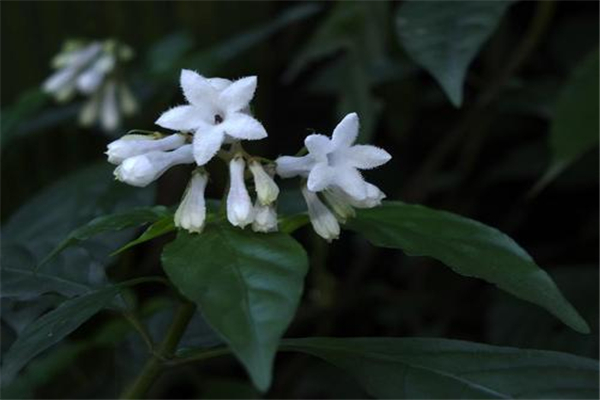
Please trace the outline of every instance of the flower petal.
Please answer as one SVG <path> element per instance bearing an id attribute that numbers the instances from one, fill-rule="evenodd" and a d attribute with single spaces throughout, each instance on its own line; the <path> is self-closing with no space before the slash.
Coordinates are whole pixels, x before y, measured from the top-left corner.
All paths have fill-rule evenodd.
<path id="1" fill-rule="evenodd" d="M 189 103 L 206 108 L 213 108 L 211 107 L 218 97 L 218 91 L 211 84 L 209 80 L 194 71 L 182 69 L 180 77 L 180 82 L 182 90 Z"/>
<path id="2" fill-rule="evenodd" d="M 383 165 L 391 159 L 391 155 L 386 151 L 373 145 L 355 145 L 344 151 L 345 152 L 348 163 L 353 166 L 360 169 L 371 169 Z"/>
<path id="3" fill-rule="evenodd" d="M 367 187 L 365 182 L 359 171 L 354 168 L 348 167 L 336 168 L 335 173 L 332 177 L 332 183 L 337 185 L 339 189 L 343 190 L 347 194 L 357 201 L 363 201 L 367 196 Z"/>
<path id="4" fill-rule="evenodd" d="M 210 114 L 207 114 L 206 110 L 192 105 L 185 105 L 181 106 L 175 107 L 163 113 L 154 123 L 164 128 L 181 131 L 191 131 L 199 129 L 200 127 L 205 128 L 209 126 L 206 122 Z"/>
<path id="5" fill-rule="evenodd" d="M 314 159 L 311 155 L 307 155 L 302 157 L 284 156 L 279 157 L 276 161 L 276 170 L 277 174 L 283 178 L 288 178 L 300 175 L 306 176 L 310 171 L 315 163 Z"/>
<path id="6" fill-rule="evenodd" d="M 238 80 L 234 82 L 222 91 L 219 96 L 219 104 L 229 111 L 239 111 L 245 108 L 253 98 L 257 84 L 257 76 L 250 76 Z"/>
<path id="7" fill-rule="evenodd" d="M 262 139 L 267 137 L 267 132 L 261 123 L 251 116 L 241 113 L 236 112 L 228 116 L 224 122 L 217 126 L 228 135 L 238 139 L 255 140 Z"/>
<path id="8" fill-rule="evenodd" d="M 328 187 L 331 183 L 332 178 L 335 172 L 335 169 L 329 166 L 325 162 L 316 164 L 309 174 L 307 185 L 309 190 L 315 192 L 321 191 Z"/>
<path id="9" fill-rule="evenodd" d="M 304 142 L 310 154 L 314 156 L 316 160 L 322 161 L 332 149 L 331 141 L 327 136 L 319 134 L 312 134 L 307 136 Z"/>
<path id="10" fill-rule="evenodd" d="M 232 81 L 228 79 L 220 78 L 208 78 L 209 83 L 219 92 L 223 90 L 227 87 L 232 84 Z"/>
<path id="11" fill-rule="evenodd" d="M 359 127 L 359 119 L 357 113 L 350 113 L 343 118 L 341 122 L 337 125 L 333 132 L 332 137 L 332 143 L 334 148 L 340 148 L 349 147 L 353 144 L 356 139 L 358 135 Z"/>
<path id="12" fill-rule="evenodd" d="M 213 129 L 215 128 L 205 131 L 195 131 L 193 142 L 193 154 L 196 162 L 200 167 L 211 160 L 221 147 L 224 137 L 223 131 L 220 129 Z"/>

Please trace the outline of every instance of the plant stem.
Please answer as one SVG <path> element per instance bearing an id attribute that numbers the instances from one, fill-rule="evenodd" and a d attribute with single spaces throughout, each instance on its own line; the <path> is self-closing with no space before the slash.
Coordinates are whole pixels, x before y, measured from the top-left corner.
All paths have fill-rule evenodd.
<path id="1" fill-rule="evenodd" d="M 162 371 L 164 364 L 164 360 L 172 356 L 195 311 L 195 305 L 189 301 L 181 304 L 176 312 L 172 323 L 167 333 L 156 354 L 153 354 L 131 385 L 121 394 L 120 398 L 125 399 L 136 399 L 143 398 L 146 393 Z"/>

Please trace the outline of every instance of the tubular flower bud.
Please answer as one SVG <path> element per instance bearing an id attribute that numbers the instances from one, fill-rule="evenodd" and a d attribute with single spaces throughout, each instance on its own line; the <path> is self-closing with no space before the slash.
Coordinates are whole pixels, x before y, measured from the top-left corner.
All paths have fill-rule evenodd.
<path id="1" fill-rule="evenodd" d="M 338 188 L 324 190 L 322 193 L 327 203 L 331 208 L 334 213 L 340 222 L 345 223 L 348 218 L 352 218 L 356 215 L 354 209 L 351 204 L 351 198 L 339 189 Z"/>
<path id="2" fill-rule="evenodd" d="M 117 179 L 133 186 L 144 187 L 161 176 L 166 170 L 175 165 L 193 163 L 193 158 L 191 145 L 184 145 L 175 150 L 169 152 L 153 151 L 140 155 L 127 158 L 115 169 L 114 174 Z"/>
<path id="3" fill-rule="evenodd" d="M 273 204 L 269 205 L 262 205 L 257 198 L 254 209 L 254 220 L 252 226 L 253 231 L 258 232 L 273 232 L 278 230 L 277 213 Z"/>
<path id="4" fill-rule="evenodd" d="M 249 168 L 253 176 L 258 200 L 263 205 L 268 205 L 274 202 L 277 198 L 279 194 L 279 188 L 271 176 L 267 173 L 259 162 L 255 161 L 250 161 Z"/>
<path id="5" fill-rule="evenodd" d="M 311 223 L 315 232 L 329 242 L 339 237 L 340 231 L 339 223 L 333 213 L 321 202 L 316 193 L 311 191 L 304 184 L 301 190 L 306 202 Z"/>
<path id="6" fill-rule="evenodd" d="M 240 157 L 234 157 L 230 162 L 229 166 L 230 174 L 230 187 L 227 198 L 227 218 L 232 225 L 243 228 L 253 221 L 253 208 L 250 197 L 247 190 L 244 179 L 245 161 Z"/>
<path id="7" fill-rule="evenodd" d="M 116 165 L 122 163 L 125 159 L 153 151 L 166 151 L 175 149 L 185 144 L 185 136 L 181 134 L 173 134 L 160 139 L 153 135 L 148 135 L 130 134 L 124 136 L 119 139 L 112 142 L 108 145 L 105 154 L 107 154 L 109 162 Z"/>
<path id="8" fill-rule="evenodd" d="M 174 219 L 175 226 L 186 230 L 192 233 L 201 233 L 204 227 L 206 216 L 206 210 L 204 194 L 208 179 L 208 174 L 200 170 L 195 170 L 192 175 L 185 192 L 182 200 L 175 214 Z"/>

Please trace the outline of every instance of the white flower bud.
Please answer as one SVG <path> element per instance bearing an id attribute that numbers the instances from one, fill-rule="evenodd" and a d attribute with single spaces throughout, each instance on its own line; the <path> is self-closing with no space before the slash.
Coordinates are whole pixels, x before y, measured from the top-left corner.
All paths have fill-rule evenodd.
<path id="1" fill-rule="evenodd" d="M 333 211 L 336 216 L 340 222 L 345 223 L 347 219 L 355 216 L 356 214 L 349 200 L 351 198 L 342 191 L 336 188 L 330 188 L 322 191 L 323 197 L 324 195 L 326 201 Z"/>
<path id="2" fill-rule="evenodd" d="M 120 86 L 119 95 L 121 110 L 124 115 L 131 115 L 137 112 L 138 108 L 138 104 L 133 94 L 129 88 L 126 84 L 122 83 Z"/>
<path id="3" fill-rule="evenodd" d="M 118 107 L 117 102 L 116 83 L 112 80 L 106 82 L 103 92 L 103 96 L 100 119 L 101 125 L 104 130 L 109 132 L 115 130 L 120 124 L 121 116 Z"/>
<path id="4" fill-rule="evenodd" d="M 262 205 L 257 198 L 254 209 L 254 220 L 252 226 L 253 231 L 258 232 L 273 232 L 278 230 L 278 226 L 277 213 L 275 208 L 273 204 L 269 205 Z"/>
<path id="5" fill-rule="evenodd" d="M 366 198 L 362 200 L 356 200 L 348 195 L 348 200 L 350 204 L 354 207 L 359 208 L 372 208 L 380 205 L 382 200 L 387 197 L 378 187 L 370 183 L 366 182 Z"/>
<path id="6" fill-rule="evenodd" d="M 227 198 L 227 217 L 230 223 L 235 226 L 244 227 L 253 221 L 253 207 L 244 180 L 244 175 L 245 163 L 242 157 L 234 157 L 230 162 L 229 166 L 230 174 L 230 187 Z"/>
<path id="7" fill-rule="evenodd" d="M 305 184 L 303 185 L 301 190 L 306 202 L 311 223 L 316 233 L 328 241 L 338 238 L 340 233 L 340 226 L 335 216 L 321 201 L 315 192 L 309 191 Z"/>
<path id="8" fill-rule="evenodd" d="M 118 165 L 126 159 L 135 156 L 147 153 L 153 151 L 166 151 L 175 149 L 185 144 L 185 136 L 180 134 L 175 134 L 159 139 L 152 135 L 129 134 L 124 136 L 117 140 L 112 142 L 108 145 L 105 153 L 108 157 L 108 161 L 113 164 Z"/>
<path id="9" fill-rule="evenodd" d="M 134 156 L 126 159 L 115 169 L 114 174 L 117 179 L 133 186 L 144 187 L 161 176 L 166 170 L 175 165 L 190 163 L 194 162 L 191 145 L 184 145 L 170 152 L 152 151 L 145 154 Z"/>
<path id="10" fill-rule="evenodd" d="M 98 116 L 99 110 L 99 106 L 100 98 L 98 94 L 95 94 L 87 101 L 81 109 L 79 115 L 79 122 L 82 126 L 87 127 L 91 126 L 96 120 Z"/>
<path id="11" fill-rule="evenodd" d="M 208 174 L 200 170 L 195 170 L 192 175 L 185 192 L 182 200 L 175 214 L 174 219 L 175 226 L 186 230 L 190 232 L 194 232 L 199 233 L 203 230 L 206 217 L 206 211 L 204 194 L 208 178 Z"/>
<path id="12" fill-rule="evenodd" d="M 271 176 L 267 173 L 259 162 L 255 161 L 250 161 L 249 167 L 253 176 L 258 200 L 263 205 L 268 205 L 274 202 L 277 198 L 279 194 L 279 188 Z"/>
<path id="13" fill-rule="evenodd" d="M 104 54 L 93 63 L 91 67 L 88 68 L 77 77 L 76 85 L 80 92 L 84 94 L 90 94 L 96 91 L 102 83 L 107 73 L 113 69 L 115 65 L 115 57 L 109 54 Z"/>

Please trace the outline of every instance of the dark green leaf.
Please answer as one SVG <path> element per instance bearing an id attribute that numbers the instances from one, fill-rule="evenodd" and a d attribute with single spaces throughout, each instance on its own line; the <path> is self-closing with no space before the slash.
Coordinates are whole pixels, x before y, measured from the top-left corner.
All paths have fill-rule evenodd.
<path id="1" fill-rule="evenodd" d="M 356 217 L 349 222 L 349 228 L 365 235 L 370 241 L 379 246 L 402 249 L 405 253 L 415 256 L 428 256 L 440 260 L 461 275 L 483 279 L 514 295 L 543 307 L 578 332 L 589 333 L 589 327 L 567 300 L 563 296 L 548 274 L 537 266 L 529 254 L 510 238 L 501 232 L 476 221 L 447 212 L 430 209 L 419 205 L 411 205 L 398 202 L 386 202 L 383 206 L 371 209 L 359 210 Z"/>
<path id="2" fill-rule="evenodd" d="M 557 352 L 500 347 L 461 341 L 430 338 L 307 338 L 284 340 L 283 349 L 304 352 L 325 360 L 347 371 L 359 381 L 370 395 L 379 398 L 577 398 L 598 398 L 598 361 Z"/>
<path id="3" fill-rule="evenodd" d="M 585 58 L 581 64 L 576 68 L 572 76 L 566 84 L 559 96 L 555 110 L 549 138 L 552 155 L 552 161 L 546 173 L 534 189 L 535 193 L 551 181 L 567 167 L 579 158 L 585 153 L 598 145 L 599 137 L 599 113 L 600 107 L 598 93 L 600 71 L 598 50 L 595 50 Z"/>
<path id="4" fill-rule="evenodd" d="M 40 262 L 53 249 L 75 228 L 99 216 L 148 205 L 153 202 L 154 188 L 134 188 L 115 181 L 112 175 L 113 166 L 103 162 L 73 173 L 46 189 L 19 209 L 2 227 L 1 296 L 7 297 L 31 298 L 47 292 L 56 292 L 68 296 L 72 296 L 84 293 L 103 284 L 105 280 L 103 265 L 108 259 L 108 255 L 130 238 L 131 232 L 123 232 L 95 237 L 87 242 L 85 246 L 68 249 L 42 267 L 36 269 Z"/>
<path id="5" fill-rule="evenodd" d="M 145 232 L 136 239 L 128 243 L 113 253 L 112 255 L 115 255 L 124 251 L 132 247 L 168 233 L 173 231 L 177 228 L 175 228 L 173 216 L 169 214 L 169 215 L 163 217 L 148 227 Z"/>
<path id="6" fill-rule="evenodd" d="M 279 233 L 259 234 L 233 227 L 226 223 L 220 224 L 208 224 L 203 234 L 191 234 L 181 231 L 176 240 L 165 247 L 162 259 L 166 273 L 183 294 L 197 304 L 209 324 L 223 337 L 246 368 L 257 388 L 263 391 L 270 387 L 273 359 L 280 339 L 294 315 L 302 293 L 304 277 L 307 271 L 307 256 L 301 246 L 287 234 Z"/>
<path id="7" fill-rule="evenodd" d="M 172 217 L 167 208 L 163 206 L 155 206 L 153 207 L 136 208 L 128 211 L 98 217 L 71 232 L 40 264 L 44 264 L 66 248 L 105 232 L 112 231 L 117 231 L 151 222 L 155 222 L 162 218 L 166 217 L 172 219 Z"/>
<path id="8" fill-rule="evenodd" d="M 0 134 L 2 147 L 3 147 L 18 134 L 18 128 L 21 123 L 27 120 L 35 113 L 45 105 L 49 97 L 39 89 L 36 88 L 28 91 L 22 94 L 13 106 L 3 109 L 0 115 L 0 120 L 1 132 Z"/>
<path id="9" fill-rule="evenodd" d="M 19 371 L 25 365 L 34 357 L 51 346 L 59 342 L 98 312 L 109 305 L 120 290 L 116 287 L 110 287 L 85 294 L 65 301 L 60 306 L 33 322 L 24 329 L 3 358 L 2 380 L 8 383 Z"/>
<path id="10" fill-rule="evenodd" d="M 429 72 L 439 83 L 453 104 L 458 107 L 462 104 L 464 79 L 469 66 L 482 45 L 495 29 L 507 8 L 511 5 L 512 1 L 406 1 L 399 7 L 396 17 L 396 30 L 401 44 L 414 61 Z"/>

